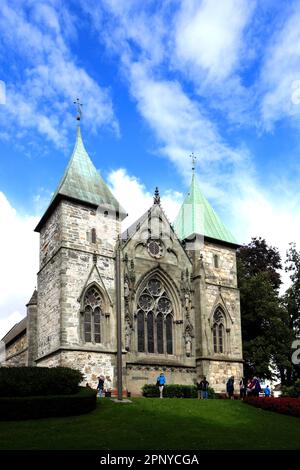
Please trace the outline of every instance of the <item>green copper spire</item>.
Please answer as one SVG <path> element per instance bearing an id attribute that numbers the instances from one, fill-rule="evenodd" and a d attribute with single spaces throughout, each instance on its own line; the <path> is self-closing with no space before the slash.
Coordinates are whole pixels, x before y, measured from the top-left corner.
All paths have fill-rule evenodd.
<path id="1" fill-rule="evenodd" d="M 197 178 L 193 171 L 191 186 L 187 195 L 185 198 L 178 215 L 174 223 L 174 229 L 180 239 L 183 240 L 194 234 L 204 235 L 206 237 L 237 245 L 236 241 L 230 232 L 222 222 L 201 191 Z"/>
<path id="2" fill-rule="evenodd" d="M 94 206 L 101 207 L 116 211 L 122 220 L 127 215 L 125 211 L 120 205 L 107 186 L 96 169 L 89 156 L 85 148 L 82 140 L 80 126 L 78 125 L 77 130 L 76 143 L 71 158 L 61 181 L 50 202 L 50 204 L 44 215 L 35 230 L 39 230 L 53 208 L 55 204 L 59 199 L 64 198 L 90 204 Z"/>

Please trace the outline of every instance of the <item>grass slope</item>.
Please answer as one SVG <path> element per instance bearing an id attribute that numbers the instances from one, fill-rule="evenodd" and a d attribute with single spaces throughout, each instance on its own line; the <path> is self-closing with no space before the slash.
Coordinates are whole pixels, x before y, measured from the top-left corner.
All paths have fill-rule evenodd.
<path id="1" fill-rule="evenodd" d="M 300 449 L 300 441 L 299 437 L 300 419 L 261 410 L 236 401 L 224 400 L 213 400 L 201 401 L 190 399 L 142 399 L 134 399 L 132 404 L 117 404 L 103 398 L 95 411 L 86 415 L 64 418 L 55 418 L 32 421 L 14 422 L 0 422 L 0 449 L 97 449 L 106 450 L 117 449 L 121 450 L 126 449 L 156 450 L 171 449 Z"/>

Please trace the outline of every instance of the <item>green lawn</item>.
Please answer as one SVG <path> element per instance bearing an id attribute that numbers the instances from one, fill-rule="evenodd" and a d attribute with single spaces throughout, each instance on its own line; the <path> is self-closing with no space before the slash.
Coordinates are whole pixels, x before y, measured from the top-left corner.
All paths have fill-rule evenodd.
<path id="1" fill-rule="evenodd" d="M 117 449 L 121 450 L 128 449 L 154 450 L 165 449 L 283 449 L 300 449 L 300 419 L 261 410 L 238 401 L 222 400 L 214 400 L 200 401 L 192 399 L 141 399 L 133 399 L 133 404 L 117 404 L 107 399 L 99 400 L 96 411 L 83 416 L 64 418 L 55 418 L 32 421 L 14 422 L 0 422 L 0 449 L 97 449 L 106 450 Z"/>

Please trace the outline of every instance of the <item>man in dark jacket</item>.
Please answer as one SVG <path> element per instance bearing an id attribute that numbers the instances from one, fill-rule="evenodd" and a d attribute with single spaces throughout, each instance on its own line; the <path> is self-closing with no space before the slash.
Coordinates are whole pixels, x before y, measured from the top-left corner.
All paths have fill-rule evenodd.
<path id="1" fill-rule="evenodd" d="M 97 389 L 100 399 L 103 395 L 104 387 L 104 381 L 105 379 L 103 375 L 102 375 L 98 377 L 98 384 Z"/>
<path id="2" fill-rule="evenodd" d="M 226 389 L 228 396 L 230 399 L 234 399 L 234 376 L 231 376 L 228 380 L 226 385 Z"/>
<path id="3" fill-rule="evenodd" d="M 198 398 L 207 399 L 208 399 L 208 392 L 209 382 L 207 381 L 205 375 L 201 381 L 202 382 L 197 382 Z"/>

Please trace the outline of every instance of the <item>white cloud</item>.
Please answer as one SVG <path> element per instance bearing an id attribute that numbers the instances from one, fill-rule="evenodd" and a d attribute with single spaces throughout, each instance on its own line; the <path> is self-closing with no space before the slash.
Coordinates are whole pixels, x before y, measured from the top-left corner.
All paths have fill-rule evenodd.
<path id="1" fill-rule="evenodd" d="M 175 37 L 177 66 L 182 69 L 188 70 L 199 79 L 222 81 L 235 71 L 239 64 L 240 56 L 243 49 L 243 32 L 252 14 L 255 4 L 246 0 L 204 0 L 200 2 L 196 0 L 183 0 L 179 12 L 175 21 L 176 27 Z"/>
<path id="2" fill-rule="evenodd" d="M 151 73 L 144 64 L 130 64 L 131 91 L 137 102 L 138 109 L 155 133 L 162 145 L 161 152 L 170 158 L 181 170 L 186 171 L 188 167 L 187 162 L 188 155 L 192 152 L 199 156 L 199 162 L 203 167 L 209 162 L 236 163 L 240 161 L 241 157 L 240 153 L 232 149 L 223 142 L 216 127 L 205 114 L 199 103 L 189 98 L 178 82 L 165 80 L 156 80 L 152 78 Z"/>
<path id="3" fill-rule="evenodd" d="M 145 186 L 134 176 L 128 174 L 125 169 L 119 169 L 110 173 L 108 180 L 110 186 L 113 193 L 117 199 L 128 212 L 128 216 L 123 223 L 123 231 L 132 224 L 152 206 L 153 202 L 153 194 L 146 190 Z M 161 194 L 161 204 L 164 211 L 170 222 L 173 222 L 179 210 L 183 197 L 181 193 L 172 189 L 170 189 Z"/>
<path id="4" fill-rule="evenodd" d="M 299 210 L 300 202 L 300 196 L 290 191 L 288 197 L 281 199 L 282 192 L 279 187 L 277 192 L 274 187 L 274 192 L 260 189 L 251 180 L 244 178 L 241 190 L 232 201 L 233 205 L 233 210 L 236 215 L 232 221 L 233 225 L 232 229 L 240 241 L 244 243 L 249 243 L 251 237 L 260 237 L 265 238 L 268 244 L 278 248 L 284 264 L 286 253 L 290 242 L 296 242 L 299 251 L 300 247 L 300 214 Z M 282 271 L 283 289 L 287 288 L 290 282 L 288 274 Z"/>
<path id="5" fill-rule="evenodd" d="M 273 38 L 270 45 L 265 50 L 265 57 L 261 72 L 261 81 L 260 85 L 263 95 L 261 107 L 262 118 L 265 126 L 268 129 L 272 128 L 275 121 L 279 120 L 285 117 L 295 118 L 299 123 L 300 111 L 299 91 L 300 87 L 300 31 L 299 27 L 300 19 L 300 5 L 299 2 L 293 11 L 282 26 L 274 31 Z"/>
<path id="6" fill-rule="evenodd" d="M 61 3 L 53 2 L 49 4 L 18 2 L 18 9 L 10 2 L 4 0 L 1 5 L 0 28 L 3 49 L 13 51 L 16 57 L 21 57 L 24 65 L 23 75 L 13 82 L 6 83 L 7 93 L 5 116 L 1 120 L 3 126 L 8 128 L 15 127 L 15 123 L 23 129 L 35 129 L 39 133 L 59 146 L 63 146 L 66 142 L 66 132 L 75 114 L 73 103 L 75 98 L 84 96 L 84 122 L 94 131 L 102 126 L 109 126 L 114 132 L 118 133 L 118 124 L 115 118 L 109 90 L 101 87 L 83 68 L 77 64 L 69 46 L 67 34 L 72 34 L 72 19 L 66 8 Z"/>
<path id="7" fill-rule="evenodd" d="M 38 217 L 28 216 L 23 216 L 17 213 L 8 200 L 4 193 L 0 192 L 0 257 L 1 261 L 0 278 L 1 293 L 0 296 L 0 337 L 2 337 L 13 324 L 21 320 L 26 314 L 26 310 L 25 305 L 29 300 L 36 285 L 36 275 L 38 268 L 38 256 L 39 252 L 38 239 L 38 235 L 33 231 L 38 221 Z"/>

